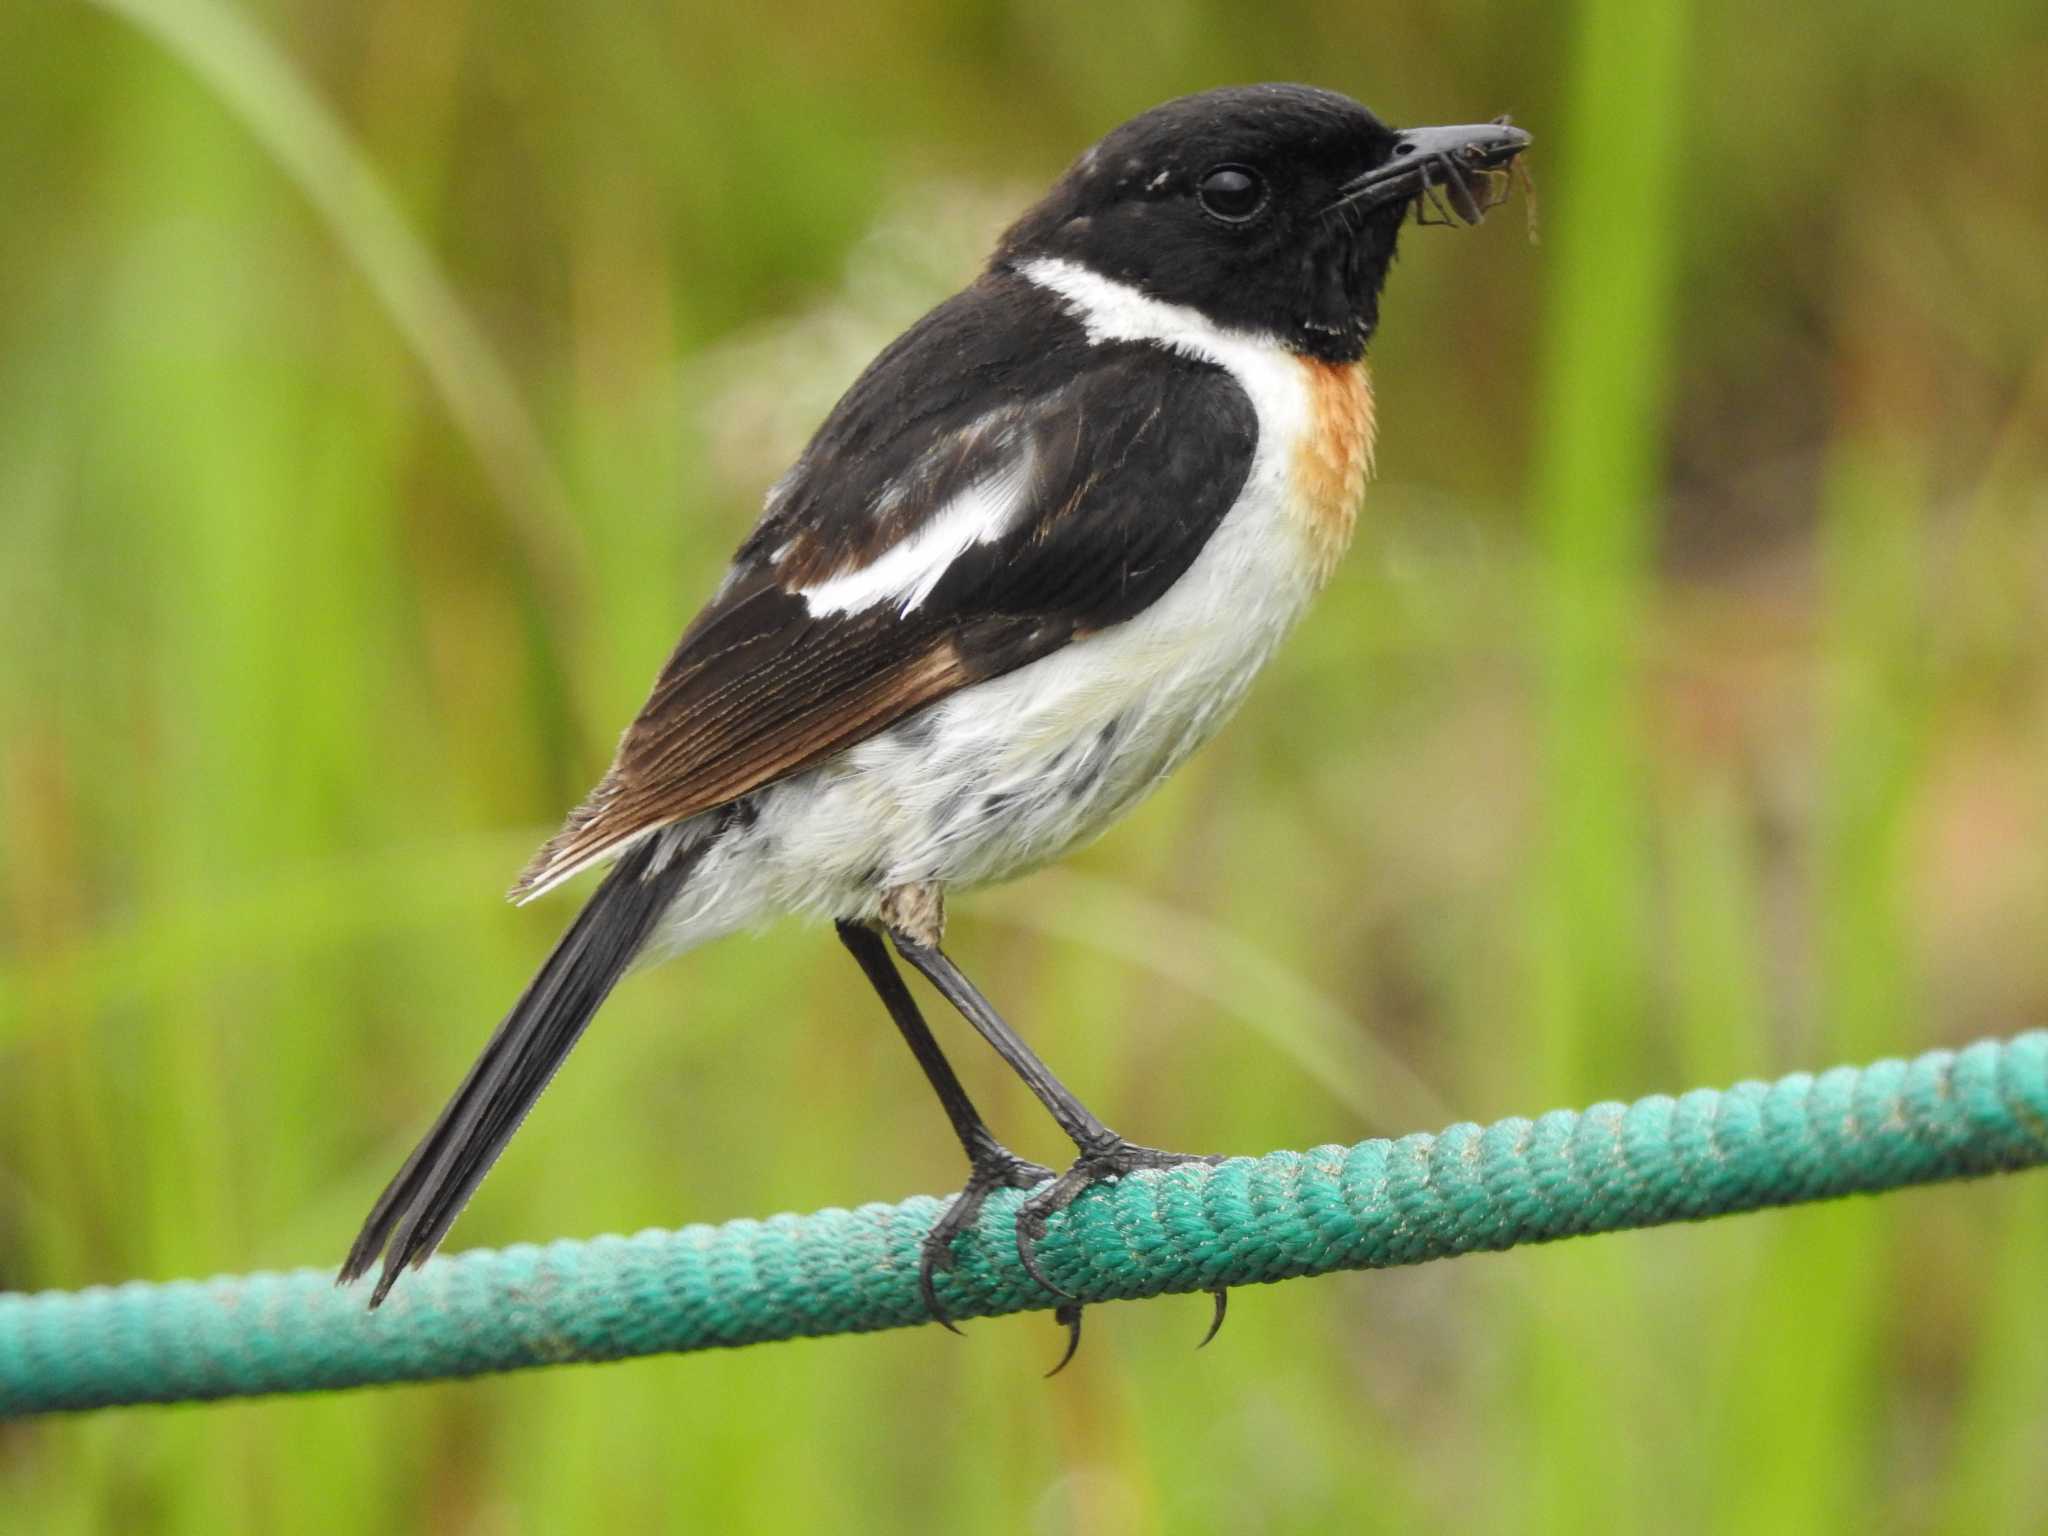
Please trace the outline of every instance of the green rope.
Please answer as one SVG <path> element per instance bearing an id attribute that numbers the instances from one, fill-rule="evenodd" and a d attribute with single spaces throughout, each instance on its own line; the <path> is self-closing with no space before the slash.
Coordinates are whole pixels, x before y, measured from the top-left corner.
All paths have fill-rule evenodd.
<path id="1" fill-rule="evenodd" d="M 1139 1175 L 1090 1192 L 1051 1227 L 1039 1253 L 1053 1279 L 1091 1302 L 1232 1287 L 1341 1270 L 1394 1266 L 1465 1253 L 2009 1170 L 2048 1162 L 2048 1031 L 1821 1074 L 1499 1123 Z M 0 1298 L 0 1417 L 113 1405 L 311 1391 L 915 1325 L 925 1320 L 915 1281 L 919 1242 L 942 1203 L 922 1196 L 898 1204 L 465 1254 L 428 1264 L 373 1315 L 325 1269 Z M 994 1198 L 940 1290 L 954 1317 L 1003 1314 L 1056 1304 L 1021 1271 L 1011 1237 L 1015 1192 Z"/>

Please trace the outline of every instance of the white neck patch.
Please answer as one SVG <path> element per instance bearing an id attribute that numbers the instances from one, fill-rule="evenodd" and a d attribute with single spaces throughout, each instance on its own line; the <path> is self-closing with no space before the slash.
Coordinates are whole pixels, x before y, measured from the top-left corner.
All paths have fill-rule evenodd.
<path id="1" fill-rule="evenodd" d="M 1241 377 L 1241 367 L 1254 358 L 1264 362 L 1287 352 L 1279 338 L 1222 326 L 1194 308 L 1149 297 L 1131 285 L 1104 276 L 1083 265 L 1060 258 L 1042 257 L 1022 264 L 1016 270 L 1030 282 L 1060 297 L 1074 318 L 1082 324 L 1092 345 L 1113 341 L 1150 341 L 1214 363 Z"/>

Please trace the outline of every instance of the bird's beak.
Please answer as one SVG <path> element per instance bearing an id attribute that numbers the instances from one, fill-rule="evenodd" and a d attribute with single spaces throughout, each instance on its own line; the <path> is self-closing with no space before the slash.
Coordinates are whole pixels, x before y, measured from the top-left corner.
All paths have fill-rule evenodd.
<path id="1" fill-rule="evenodd" d="M 1503 121 L 1484 124 L 1415 128 L 1400 133 L 1388 158 L 1378 166 L 1342 186 L 1335 207 L 1378 207 L 1420 199 L 1433 187 L 1443 189 L 1448 206 L 1467 223 L 1477 223 L 1487 207 L 1499 198 L 1474 193 L 1472 183 L 1492 180 L 1488 173 L 1500 171 L 1532 143 L 1528 133 Z"/>

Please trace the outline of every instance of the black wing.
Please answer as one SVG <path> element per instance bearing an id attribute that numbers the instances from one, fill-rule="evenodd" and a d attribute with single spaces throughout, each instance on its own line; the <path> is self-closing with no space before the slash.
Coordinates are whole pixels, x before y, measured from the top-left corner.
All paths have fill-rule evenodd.
<path id="1" fill-rule="evenodd" d="M 1245 392 L 1219 367 L 1149 343 L 1093 344 L 1055 299 L 1017 276 L 997 270 L 937 309 L 884 351 L 841 401 L 770 501 L 718 594 L 685 633 L 602 782 L 522 875 L 513 895 L 526 900 L 653 829 L 716 807 L 844 749 L 960 688 L 1023 666 L 1082 634 L 1130 619 L 1160 597 L 1189 566 L 1241 491 L 1257 441 L 1257 417 Z M 846 579 L 907 565 L 923 574 L 882 601 L 835 603 Z M 986 512 L 974 538 L 938 539 L 969 496 Z"/>

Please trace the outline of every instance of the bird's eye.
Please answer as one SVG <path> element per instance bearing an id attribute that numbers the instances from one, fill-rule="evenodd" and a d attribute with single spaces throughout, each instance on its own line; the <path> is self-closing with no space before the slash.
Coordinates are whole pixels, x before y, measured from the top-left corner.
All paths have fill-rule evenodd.
<path id="1" fill-rule="evenodd" d="M 1210 170 L 1201 181 L 1198 194 L 1201 205 L 1212 216 L 1229 223 L 1243 223 L 1258 213 L 1266 201 L 1266 186 L 1259 174 L 1243 165 L 1223 165 Z"/>

